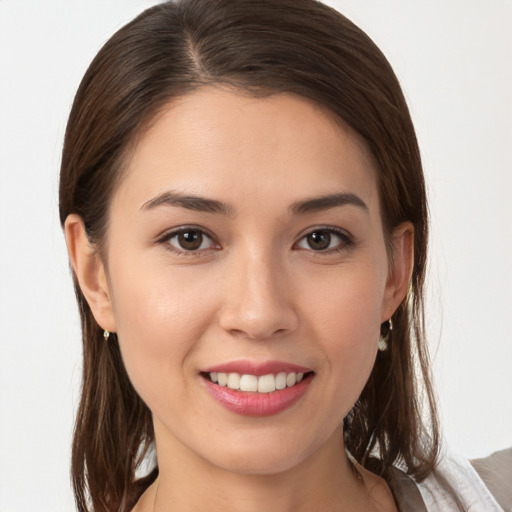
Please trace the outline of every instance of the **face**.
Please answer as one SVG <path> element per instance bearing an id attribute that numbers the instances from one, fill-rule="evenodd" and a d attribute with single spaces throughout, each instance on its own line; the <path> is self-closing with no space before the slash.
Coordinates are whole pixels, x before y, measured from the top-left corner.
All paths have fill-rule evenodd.
<path id="1" fill-rule="evenodd" d="M 126 173 L 112 200 L 104 261 L 108 304 L 96 315 L 100 325 L 117 332 L 124 362 L 133 385 L 153 413 L 158 448 L 172 450 L 222 468 L 245 473 L 270 473 L 289 469 L 321 451 L 334 437 L 339 444 L 342 420 L 354 404 L 368 379 L 376 356 L 380 324 L 391 316 L 401 298 L 396 270 L 390 269 L 383 235 L 375 167 L 367 149 L 354 133 L 334 122 L 329 115 L 302 98 L 281 94 L 259 100 L 224 90 L 204 88 L 172 103 L 157 117 L 132 152 Z"/>

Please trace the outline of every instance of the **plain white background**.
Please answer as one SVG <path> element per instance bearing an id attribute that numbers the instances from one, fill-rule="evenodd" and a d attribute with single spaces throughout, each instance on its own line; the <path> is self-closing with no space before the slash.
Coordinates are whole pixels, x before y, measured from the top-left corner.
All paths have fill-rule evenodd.
<path id="1" fill-rule="evenodd" d="M 366 30 L 390 59 L 403 85 L 414 118 L 423 155 L 432 215 L 431 260 L 429 273 L 428 327 L 445 436 L 450 448 L 468 457 L 482 456 L 512 444 L 512 152 L 512 45 L 511 40 L 512 4 L 510 0 L 475 1 L 339 0 L 329 2 Z M 64 512 L 74 510 L 68 474 L 72 425 L 80 377 L 80 331 L 64 243 L 57 215 L 58 168 L 65 124 L 75 90 L 90 60 L 112 32 L 154 1 L 144 0 L 74 1 L 0 0 L 0 511 L 5 512 Z"/>

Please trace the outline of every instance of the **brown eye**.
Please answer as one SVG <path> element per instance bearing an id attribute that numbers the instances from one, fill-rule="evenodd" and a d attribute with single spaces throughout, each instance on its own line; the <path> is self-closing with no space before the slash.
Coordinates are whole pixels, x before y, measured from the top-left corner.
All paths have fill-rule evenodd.
<path id="1" fill-rule="evenodd" d="M 306 236 L 307 243 L 310 248 L 314 250 L 324 250 L 330 247 L 331 241 L 331 233 L 324 231 L 315 231 Z"/>
<path id="2" fill-rule="evenodd" d="M 213 244 L 212 239 L 202 231 L 194 229 L 186 229 L 173 234 L 168 238 L 168 242 L 172 247 L 178 251 L 197 251 L 211 248 Z"/>
<path id="3" fill-rule="evenodd" d="M 301 238 L 296 245 L 297 248 L 319 252 L 329 252 L 332 250 L 347 248 L 353 244 L 352 240 L 349 235 L 337 229 L 331 228 L 327 229 L 317 229 L 310 232 Z"/>

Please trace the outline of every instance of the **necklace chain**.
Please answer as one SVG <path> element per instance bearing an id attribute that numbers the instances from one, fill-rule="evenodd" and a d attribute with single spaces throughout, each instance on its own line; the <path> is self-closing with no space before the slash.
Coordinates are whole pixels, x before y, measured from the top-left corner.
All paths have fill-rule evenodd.
<path id="1" fill-rule="evenodd" d="M 157 476 L 157 485 L 156 489 L 154 502 L 153 507 L 153 512 L 157 511 L 156 510 L 156 507 L 158 495 L 160 480 L 159 476 L 158 478 Z"/>

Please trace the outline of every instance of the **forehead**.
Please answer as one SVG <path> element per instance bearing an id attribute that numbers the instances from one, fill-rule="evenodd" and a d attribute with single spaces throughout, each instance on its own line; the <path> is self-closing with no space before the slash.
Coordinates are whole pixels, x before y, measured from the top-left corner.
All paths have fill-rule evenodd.
<path id="1" fill-rule="evenodd" d="M 138 139 L 127 160 L 127 169 L 118 192 L 140 202 L 171 187 L 183 192 L 212 196 L 224 201 L 247 196 L 247 187 L 277 199 L 294 201 L 305 194 L 309 196 L 335 191 L 356 190 L 370 202 L 376 200 L 376 167 L 367 146 L 354 131 L 313 102 L 292 94 L 275 94 L 261 99 L 230 90 L 206 87 L 171 102 L 155 116 Z"/>

